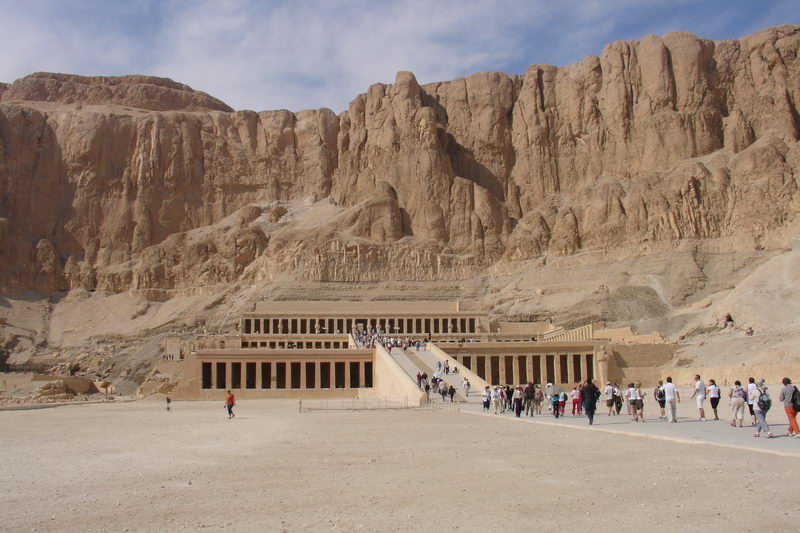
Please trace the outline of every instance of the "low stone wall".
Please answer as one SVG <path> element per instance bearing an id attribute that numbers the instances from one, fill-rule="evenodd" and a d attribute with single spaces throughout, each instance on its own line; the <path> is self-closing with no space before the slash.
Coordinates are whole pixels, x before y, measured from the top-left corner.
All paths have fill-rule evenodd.
<path id="1" fill-rule="evenodd" d="M 375 349 L 373 372 L 373 390 L 364 392 L 365 397 L 383 398 L 400 401 L 407 397 L 409 406 L 420 406 L 426 403 L 426 397 L 414 381 L 382 346 L 378 345 Z"/>
<path id="2" fill-rule="evenodd" d="M 611 379 L 621 385 L 625 385 L 630 382 L 641 382 L 644 387 L 654 387 L 658 380 L 663 380 L 670 375 L 676 385 L 684 387 L 692 387 L 695 381 L 694 376 L 699 374 L 706 383 L 713 378 L 720 387 L 730 386 L 736 379 L 745 384 L 750 376 L 758 379 L 763 378 L 769 383 L 778 383 L 786 376 L 794 382 L 800 381 L 800 364 L 780 364 L 778 365 L 721 366 L 704 367 L 680 367 L 669 365 L 655 367 L 649 366 L 633 366 L 620 369 L 618 374 L 613 374 Z"/>
<path id="3" fill-rule="evenodd" d="M 461 364 L 433 343 L 428 343 L 428 349 L 438 357 L 442 361 L 448 360 L 450 368 L 458 367 L 460 376 L 467 378 L 470 383 L 471 390 L 480 392 L 491 385 L 468 368 Z"/>

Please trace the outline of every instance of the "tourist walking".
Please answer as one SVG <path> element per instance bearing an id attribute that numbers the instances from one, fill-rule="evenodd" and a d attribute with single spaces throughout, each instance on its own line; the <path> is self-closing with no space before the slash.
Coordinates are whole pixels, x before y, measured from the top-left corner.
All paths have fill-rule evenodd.
<path id="1" fill-rule="evenodd" d="M 534 416 L 534 408 L 535 388 L 533 383 L 529 382 L 523 390 L 523 394 L 525 406 L 525 412 L 526 416 Z"/>
<path id="2" fill-rule="evenodd" d="M 751 416 L 751 426 L 756 426 L 756 417 L 754 411 L 753 402 L 751 398 L 751 394 L 757 387 L 755 383 L 755 379 L 752 377 L 748 378 L 747 394 L 746 398 L 747 398 L 748 409 Z"/>
<path id="3" fill-rule="evenodd" d="M 562 391 L 559 391 L 557 387 L 553 386 L 550 386 L 550 401 L 553 414 L 556 419 L 559 418 L 560 408 L 559 404 L 560 402 L 560 395 Z"/>
<path id="4" fill-rule="evenodd" d="M 785 377 L 782 381 L 783 387 L 779 395 L 779 400 L 782 402 L 789 422 L 788 435 L 792 437 L 800 438 L 800 429 L 796 420 L 800 399 L 798 389 L 794 386 L 789 378 Z"/>
<path id="5" fill-rule="evenodd" d="M 418 387 L 422 388 L 422 376 L 420 372 L 417 372 L 416 376 L 416 380 Z"/>
<path id="6" fill-rule="evenodd" d="M 462 383 L 462 389 L 464 393 L 465 398 L 468 398 L 470 390 L 471 385 L 467 378 L 465 377 Z"/>
<path id="7" fill-rule="evenodd" d="M 623 402 L 623 393 L 619 387 L 618 383 L 614 383 L 614 392 L 615 412 L 618 417 L 621 413 Z"/>
<path id="8" fill-rule="evenodd" d="M 606 401 L 606 406 L 608 409 L 608 416 L 616 415 L 615 406 L 614 392 L 614 388 L 609 380 L 605 385 L 604 393 Z"/>
<path id="9" fill-rule="evenodd" d="M 565 408 L 567 400 L 567 394 L 565 391 L 561 390 L 559 394 L 559 404 L 560 416 L 564 416 L 565 412 Z"/>
<path id="10" fill-rule="evenodd" d="M 537 415 L 541 415 L 542 413 L 541 407 L 544 400 L 544 393 L 538 384 L 534 386 L 534 407 Z"/>
<path id="11" fill-rule="evenodd" d="M 586 383 L 580 390 L 581 396 L 583 400 L 583 407 L 589 421 L 589 425 L 593 425 L 593 421 L 596 410 L 597 402 L 601 394 L 598 388 L 593 384 L 591 379 L 587 379 Z"/>
<path id="12" fill-rule="evenodd" d="M 450 373 L 449 362 L 450 361 L 446 360 L 444 362 L 444 372 L 445 374 L 449 374 Z"/>
<path id="13" fill-rule="evenodd" d="M 170 411 L 171 403 L 172 401 L 170 397 L 168 396 L 166 396 L 166 410 L 169 411 Z"/>
<path id="14" fill-rule="evenodd" d="M 572 416 L 576 416 L 576 412 L 579 417 L 582 413 L 582 397 L 581 390 L 578 389 L 578 384 L 573 389 L 571 393 L 572 403 Z"/>
<path id="15" fill-rule="evenodd" d="M 756 432 L 753 437 L 759 438 L 762 432 L 765 432 L 767 438 L 774 438 L 765 419 L 767 413 L 771 406 L 771 401 L 763 378 L 756 381 L 756 386 L 750 394 L 750 398 L 752 401 L 753 409 L 756 419 Z"/>
<path id="16" fill-rule="evenodd" d="M 706 385 L 701 379 L 700 375 L 696 375 L 695 378 L 696 382 L 695 383 L 694 391 L 691 397 L 692 398 L 696 399 L 697 407 L 699 411 L 700 421 L 705 421 L 704 401 L 706 396 Z"/>
<path id="17" fill-rule="evenodd" d="M 662 387 L 664 394 L 665 406 L 666 410 L 669 423 L 677 423 L 677 402 L 680 402 L 680 394 L 678 388 L 672 383 L 672 378 L 668 376 L 666 379 L 666 383 Z"/>
<path id="18" fill-rule="evenodd" d="M 717 385 L 714 379 L 709 379 L 709 384 L 707 388 L 707 395 L 709 399 L 714 415 L 714 420 L 719 420 L 718 412 L 717 408 L 720 400 L 720 389 Z"/>
<path id="19" fill-rule="evenodd" d="M 524 395 L 523 390 L 521 386 L 517 386 L 514 390 L 512 398 L 514 411 L 516 417 L 519 419 L 522 411 Z"/>
<path id="20" fill-rule="evenodd" d="M 491 395 L 492 405 L 494 410 L 494 414 L 499 414 L 501 407 L 501 393 L 500 388 L 501 387 L 497 386 L 492 390 Z"/>
<path id="21" fill-rule="evenodd" d="M 644 415 L 644 400 L 646 393 L 642 391 L 640 382 L 636 382 L 635 386 L 637 391 L 637 403 L 636 405 L 639 419 L 641 422 L 645 422 Z"/>
<path id="22" fill-rule="evenodd" d="M 447 392 L 449 396 L 451 404 L 452 403 L 454 403 L 454 397 L 456 393 L 456 388 L 451 385 L 450 385 Z"/>
<path id="23" fill-rule="evenodd" d="M 490 387 L 486 386 L 484 390 L 481 394 L 481 398 L 483 403 L 483 409 L 486 413 L 490 411 L 491 401 L 491 394 Z"/>
<path id="24" fill-rule="evenodd" d="M 628 413 L 632 415 L 631 421 L 637 422 L 637 416 L 635 415 L 636 397 L 636 391 L 634 383 L 629 383 L 624 394 L 625 399 L 628 407 Z"/>
<path id="25" fill-rule="evenodd" d="M 657 385 L 654 389 L 654 398 L 657 402 L 660 409 L 660 413 L 659 420 L 666 419 L 665 410 L 665 403 L 666 405 L 665 394 L 663 388 L 663 381 L 659 380 Z"/>
<path id="26" fill-rule="evenodd" d="M 227 396 L 224 404 L 227 411 L 229 419 L 235 418 L 235 413 L 234 415 L 233 409 L 235 405 L 235 397 L 231 390 L 227 390 Z"/>
<path id="27" fill-rule="evenodd" d="M 740 381 L 736 380 L 730 388 L 729 393 L 731 412 L 731 426 L 736 427 L 738 422 L 738 427 L 742 427 L 747 394 L 741 385 Z"/>

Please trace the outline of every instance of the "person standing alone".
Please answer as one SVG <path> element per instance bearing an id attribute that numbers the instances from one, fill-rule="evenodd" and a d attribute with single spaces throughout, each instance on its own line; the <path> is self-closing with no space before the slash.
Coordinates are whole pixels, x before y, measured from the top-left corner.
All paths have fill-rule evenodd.
<path id="1" fill-rule="evenodd" d="M 234 415 L 233 409 L 235 405 L 235 397 L 231 390 L 227 390 L 227 396 L 225 402 L 225 407 L 228 413 L 229 419 L 235 418 L 235 413 Z"/>
<path id="2" fill-rule="evenodd" d="M 600 390 L 593 384 L 591 379 L 587 379 L 586 383 L 580 390 L 583 402 L 583 407 L 589 420 L 589 424 L 593 426 L 593 420 L 598 400 L 600 396 Z"/>

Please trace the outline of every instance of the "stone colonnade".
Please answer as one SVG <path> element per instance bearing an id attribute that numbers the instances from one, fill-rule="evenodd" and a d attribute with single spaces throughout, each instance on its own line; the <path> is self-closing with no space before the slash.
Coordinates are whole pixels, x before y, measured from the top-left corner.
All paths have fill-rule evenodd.
<path id="1" fill-rule="evenodd" d="M 460 364 L 476 373 L 480 377 L 493 385 L 510 384 L 516 385 L 531 382 L 542 384 L 548 383 L 569 384 L 580 383 L 588 378 L 596 379 L 595 359 L 593 353 L 502 355 L 488 354 L 459 354 L 453 356 Z"/>
<path id="2" fill-rule="evenodd" d="M 300 360 L 294 361 L 289 359 L 278 361 L 201 361 L 201 389 L 239 390 L 244 389 L 258 390 L 283 389 L 346 389 L 371 388 L 373 383 L 373 361 L 334 360 L 317 361 Z"/>
<path id="3" fill-rule="evenodd" d="M 472 334 L 477 333 L 478 320 L 476 316 L 426 317 L 388 317 L 384 318 L 368 317 L 336 317 L 332 318 L 286 317 L 250 317 L 242 318 L 242 330 L 243 335 L 308 334 L 332 334 L 341 333 L 348 334 L 361 329 L 379 329 L 384 333 L 410 335 L 455 333 Z"/>

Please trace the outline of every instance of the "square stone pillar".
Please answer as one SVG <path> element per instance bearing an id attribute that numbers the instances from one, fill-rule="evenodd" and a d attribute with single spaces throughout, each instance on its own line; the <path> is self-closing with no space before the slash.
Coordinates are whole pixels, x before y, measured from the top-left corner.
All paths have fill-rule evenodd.
<path id="1" fill-rule="evenodd" d="M 519 356 L 512 356 L 512 365 L 513 385 L 518 385 L 520 384 L 519 363 Z"/>
<path id="2" fill-rule="evenodd" d="M 567 373 L 566 377 L 567 379 L 567 383 L 573 384 L 575 380 L 575 378 L 573 368 L 571 362 L 572 364 L 572 356 L 568 354 L 566 355 L 567 367 Z"/>
<path id="3" fill-rule="evenodd" d="M 532 354 L 525 356 L 526 366 L 527 382 L 533 382 L 534 375 L 533 366 L 533 362 L 534 358 Z"/>
<path id="4" fill-rule="evenodd" d="M 320 390 L 321 386 L 321 364 L 319 360 L 314 363 L 315 367 L 315 388 Z"/>
<path id="5" fill-rule="evenodd" d="M 225 367 L 226 371 L 225 372 L 226 376 L 225 385 L 225 390 L 232 390 L 232 366 L 231 362 L 225 362 Z"/>
<path id="6" fill-rule="evenodd" d="M 358 363 L 359 367 L 359 388 L 364 388 L 365 386 L 365 378 L 366 377 L 365 368 L 366 366 L 363 361 Z"/>
<path id="7" fill-rule="evenodd" d="M 506 373 L 505 368 L 506 368 L 505 361 L 505 356 L 500 355 L 499 358 L 499 385 L 503 385 L 507 383 L 506 377 Z"/>
<path id="8" fill-rule="evenodd" d="M 547 381 L 547 354 L 541 354 L 539 357 L 539 373 L 541 382 L 540 385 L 542 386 L 546 385 Z"/>
<path id="9" fill-rule="evenodd" d="M 277 389 L 276 363 L 273 361 L 268 362 L 270 370 L 269 372 L 270 376 L 270 389 Z"/>
<path id="10" fill-rule="evenodd" d="M 578 381 L 578 376 L 574 375 L 574 369 L 576 365 L 576 360 L 581 374 L 580 381 L 583 382 L 586 380 L 586 376 L 583 371 L 581 364 L 580 354 L 572 354 L 570 357 L 570 367 L 573 373 L 573 380 Z"/>
<path id="11" fill-rule="evenodd" d="M 305 389 L 307 388 L 305 366 L 306 363 L 304 361 L 300 361 L 299 363 L 300 371 L 300 387 L 301 389 Z"/>
<path id="12" fill-rule="evenodd" d="M 262 380 L 261 363 L 256 361 L 255 366 L 255 389 L 257 390 L 262 388 Z M 246 375 L 246 365 L 245 367 L 245 377 Z"/>
<path id="13" fill-rule="evenodd" d="M 350 369 L 350 362 L 346 360 L 345 365 L 345 373 L 344 380 L 345 378 L 344 388 L 351 388 L 351 381 L 350 376 L 351 378 Z"/>
<path id="14" fill-rule="evenodd" d="M 217 363 L 215 362 L 211 362 L 211 389 L 217 389 Z M 202 367 L 202 362 L 201 364 L 201 369 Z"/>
<path id="15" fill-rule="evenodd" d="M 565 379 L 567 379 L 567 376 L 561 376 L 561 354 L 558 352 L 553 360 L 554 365 L 553 372 L 555 375 L 556 383 L 566 383 Z"/>

